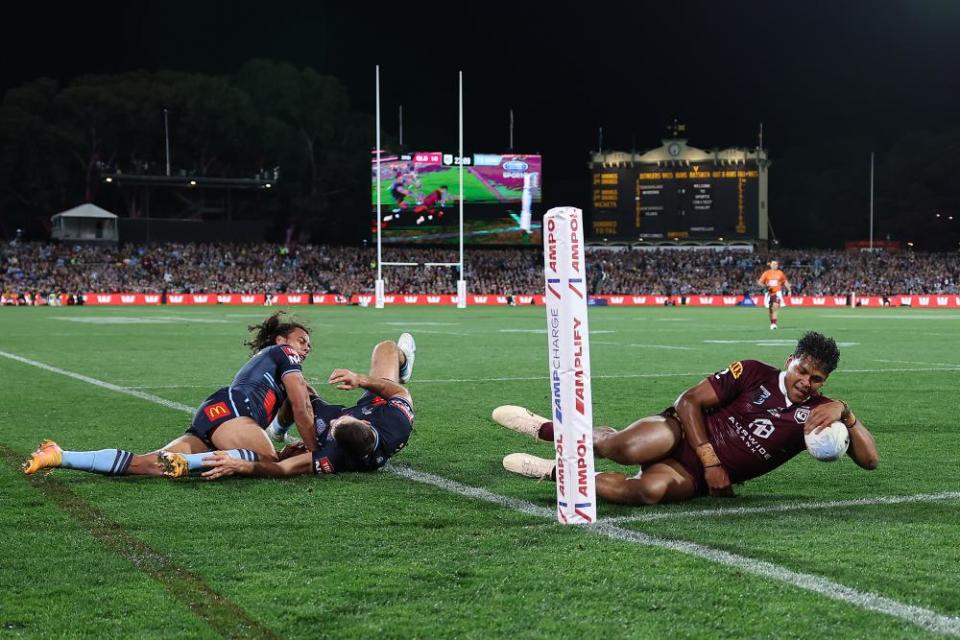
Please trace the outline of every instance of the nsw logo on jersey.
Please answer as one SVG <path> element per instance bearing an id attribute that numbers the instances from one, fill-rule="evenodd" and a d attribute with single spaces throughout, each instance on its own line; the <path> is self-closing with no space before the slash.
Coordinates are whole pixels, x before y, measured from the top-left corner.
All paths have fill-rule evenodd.
<path id="1" fill-rule="evenodd" d="M 334 468 L 328 457 L 321 457 L 314 461 L 315 473 L 318 474 L 334 474 Z"/>
<path id="2" fill-rule="evenodd" d="M 297 365 L 301 364 L 302 360 L 299 354 L 292 348 L 283 344 L 281 347 L 283 351 L 287 356 L 291 364 Z"/>
<path id="3" fill-rule="evenodd" d="M 400 398 L 393 398 L 388 402 L 389 406 L 399 409 L 406 417 L 411 424 L 414 422 L 414 414 L 409 404 L 404 400 Z"/>

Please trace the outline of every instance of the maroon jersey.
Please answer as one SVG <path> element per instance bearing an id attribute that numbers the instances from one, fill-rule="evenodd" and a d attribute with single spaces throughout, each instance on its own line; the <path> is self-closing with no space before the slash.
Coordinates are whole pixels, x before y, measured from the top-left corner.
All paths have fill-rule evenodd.
<path id="1" fill-rule="evenodd" d="M 442 201 L 442 192 L 439 190 L 435 190 L 426 196 L 423 201 L 422 205 L 428 208 L 432 208 L 438 203 Z"/>
<path id="2" fill-rule="evenodd" d="M 721 404 L 706 415 L 710 441 L 733 482 L 737 483 L 768 473 L 805 449 L 803 428 L 813 406 L 832 401 L 824 395 L 813 396 L 798 404 L 792 403 L 787 397 L 784 379 L 786 374 L 776 368 L 755 360 L 733 362 L 729 367 L 712 375 L 708 379 Z"/>

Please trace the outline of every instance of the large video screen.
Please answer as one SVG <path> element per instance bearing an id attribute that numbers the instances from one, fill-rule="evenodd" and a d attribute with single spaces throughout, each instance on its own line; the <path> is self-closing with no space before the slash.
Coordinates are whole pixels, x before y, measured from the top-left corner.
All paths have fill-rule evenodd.
<path id="1" fill-rule="evenodd" d="M 592 237 L 639 240 L 694 239 L 702 240 L 725 239 L 745 239 L 757 237 L 759 202 L 759 173 L 756 165 L 717 165 L 713 163 L 700 163 L 688 167 L 664 169 L 655 166 L 625 168 L 595 169 L 593 174 Z"/>
<path id="2" fill-rule="evenodd" d="M 380 153 L 380 216 L 374 211 L 372 232 L 375 236 L 379 224 L 384 243 L 409 243 L 442 244 L 459 242 L 459 156 L 438 151 L 403 154 Z M 531 244 L 540 242 L 542 163 L 540 154 L 475 154 L 464 157 L 464 242 L 476 244 Z M 372 203 L 376 208 L 377 192 L 377 156 L 375 152 L 372 159 Z M 525 206 L 529 214 L 529 222 L 524 215 Z"/>

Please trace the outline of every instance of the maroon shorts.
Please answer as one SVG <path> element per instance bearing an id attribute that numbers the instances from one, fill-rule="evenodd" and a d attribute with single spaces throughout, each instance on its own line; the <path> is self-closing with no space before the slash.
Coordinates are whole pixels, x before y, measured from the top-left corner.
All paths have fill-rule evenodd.
<path id="1" fill-rule="evenodd" d="M 705 470 L 699 458 L 684 436 L 679 441 L 667 456 L 678 462 L 691 477 L 695 485 L 695 496 L 709 495 L 709 488 L 704 478 Z M 672 406 L 659 413 L 662 417 L 675 419 L 682 424 L 676 410 Z"/>

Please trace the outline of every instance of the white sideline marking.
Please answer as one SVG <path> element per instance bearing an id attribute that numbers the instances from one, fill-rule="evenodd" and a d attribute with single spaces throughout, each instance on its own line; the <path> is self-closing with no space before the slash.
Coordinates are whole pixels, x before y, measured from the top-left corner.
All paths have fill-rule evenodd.
<path id="1" fill-rule="evenodd" d="M 793 511 L 827 509 L 849 507 L 926 502 L 960 499 L 960 492 L 943 492 L 896 496 L 882 496 L 833 501 L 800 502 L 752 507 L 724 508 L 715 509 L 666 511 L 641 514 L 633 516 L 623 516 L 603 519 L 605 523 L 648 522 L 675 518 L 724 517 L 755 514 L 788 512 Z"/>
<path id="2" fill-rule="evenodd" d="M 881 314 L 863 315 L 852 313 L 848 315 L 830 314 L 819 315 L 820 317 L 829 318 L 858 319 L 906 320 L 951 320 L 960 319 L 960 315 L 955 314 L 919 315 L 889 315 Z"/>
<path id="3" fill-rule="evenodd" d="M 820 576 L 794 571 L 782 566 L 686 541 L 665 539 L 618 527 L 605 521 L 592 525 L 582 525 L 585 529 L 612 539 L 683 553 L 817 593 L 833 599 L 904 620 L 930 631 L 950 635 L 960 635 L 960 618 L 948 616 L 918 606 L 908 605 L 874 593 L 857 590 Z M 483 489 L 466 485 L 435 475 L 417 471 L 401 465 L 390 465 L 390 471 L 400 476 L 456 494 L 488 502 L 526 514 L 555 521 L 554 511 L 529 502 L 493 493 Z"/>
<path id="4" fill-rule="evenodd" d="M 498 333 L 528 333 L 546 335 L 546 329 L 499 329 Z M 591 335 L 598 334 L 611 334 L 617 332 L 614 330 L 594 330 L 590 332 Z"/>
<path id="5" fill-rule="evenodd" d="M 874 359 L 875 362 L 881 362 L 901 364 L 913 364 L 933 366 L 960 367 L 960 363 L 925 362 L 913 361 L 896 360 L 878 359 Z"/>
<path id="6" fill-rule="evenodd" d="M 411 383 L 421 384 L 426 383 L 457 383 L 472 382 L 476 383 L 493 382 L 528 381 L 547 380 L 548 376 L 518 376 L 516 377 L 475 378 L 433 379 L 426 379 L 412 380 Z M 712 375 L 715 371 L 707 372 L 659 373 L 613 374 L 593 374 L 592 379 L 624 379 L 647 378 L 682 377 L 704 377 Z M 908 372 L 960 372 L 960 365 L 945 367 L 911 368 L 865 369 L 842 369 L 833 373 L 834 377 L 847 373 L 885 373 Z"/>
<path id="7" fill-rule="evenodd" d="M 702 341 L 707 344 L 751 344 L 759 346 L 794 346 L 797 340 L 785 339 L 756 339 L 752 340 L 724 339 L 706 339 Z M 838 342 L 836 346 L 843 347 L 857 346 L 861 343 L 855 342 Z"/>
<path id="8" fill-rule="evenodd" d="M 686 541 L 664 539 L 601 522 L 593 525 L 583 525 L 584 529 L 613 539 L 683 553 L 803 589 L 868 610 L 885 614 L 904 620 L 929 631 L 949 635 L 960 636 L 960 617 L 947 616 L 925 608 L 906 604 L 869 592 L 862 592 L 823 577 L 794 571 L 782 566 Z M 386 470 L 402 477 L 460 495 L 488 502 L 526 514 L 547 519 L 553 523 L 555 519 L 554 511 L 523 500 L 500 495 L 481 488 L 468 486 L 439 476 L 417 471 L 403 465 L 388 465 Z M 0 356 L 94 385 L 187 413 L 193 413 L 193 408 L 173 401 L 55 367 L 0 350 Z"/>
<path id="9" fill-rule="evenodd" d="M 180 322 L 187 323 L 200 323 L 229 324 L 228 320 L 197 317 L 159 316 L 104 316 L 82 317 L 55 316 L 51 319 L 78 323 L 107 325 L 114 324 L 167 324 Z"/>
<path id="10" fill-rule="evenodd" d="M 458 326 L 462 323 L 456 322 L 434 322 L 424 321 L 422 322 L 382 322 L 378 324 L 390 326 L 404 326 L 402 327 L 411 326 Z"/>
<path id="11" fill-rule="evenodd" d="M 117 385 L 80 374 L 48 365 L 44 363 L 6 352 L 0 350 L 0 356 L 81 381 L 96 386 L 131 396 L 170 408 L 192 414 L 195 408 L 132 388 Z"/>
<path id="12" fill-rule="evenodd" d="M 630 343 L 626 344 L 610 341 L 593 341 L 593 344 L 610 345 L 621 347 L 646 348 L 655 349 L 678 350 L 697 350 L 692 347 L 667 345 L 647 344 L 640 344 Z M 596 333 L 596 331 L 592 331 L 591 334 Z"/>

